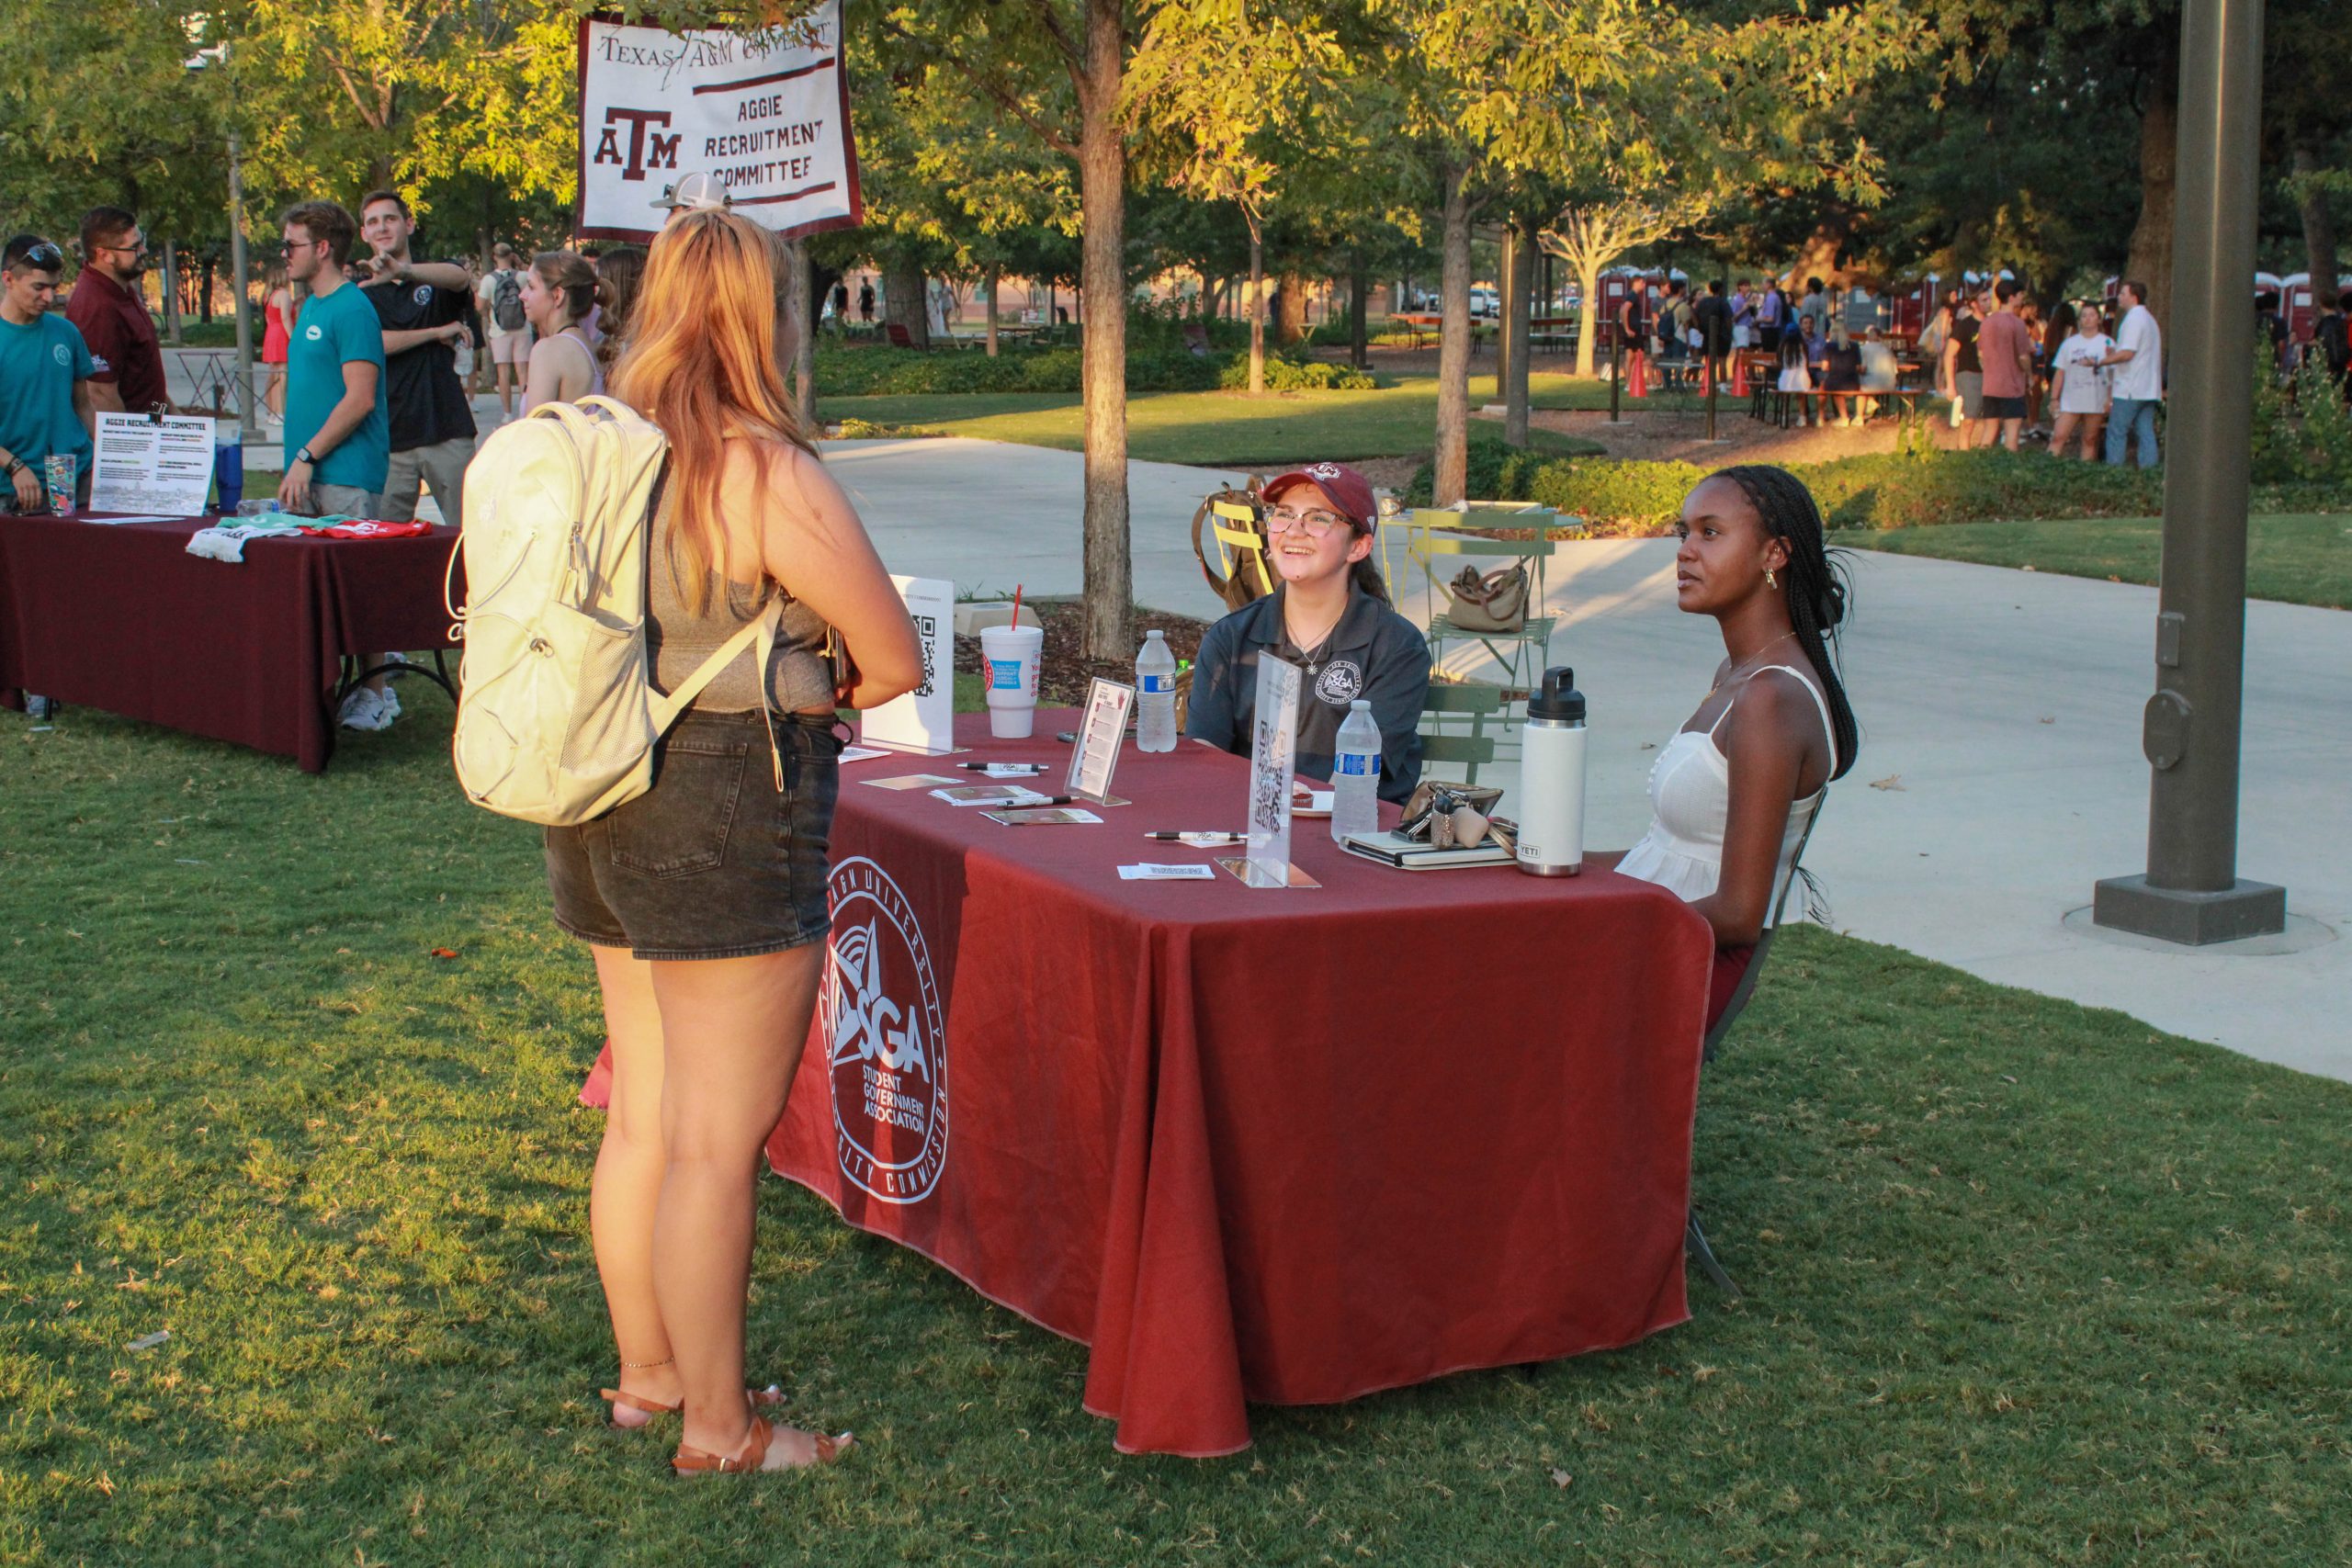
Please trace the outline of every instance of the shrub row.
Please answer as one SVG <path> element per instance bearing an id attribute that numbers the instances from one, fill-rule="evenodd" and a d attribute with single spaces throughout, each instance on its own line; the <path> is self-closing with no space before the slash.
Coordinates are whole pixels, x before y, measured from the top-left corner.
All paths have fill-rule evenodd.
<path id="1" fill-rule="evenodd" d="M 1081 354 L 1078 348 L 1009 349 L 994 358 L 968 350 L 910 350 L 884 347 L 845 348 L 820 344 L 816 357 L 816 381 L 820 396 L 1002 393 L 1077 393 L 1082 387 Z M 1133 392 L 1238 389 L 1248 386 L 1247 353 L 1226 349 L 1197 356 L 1182 344 L 1133 348 L 1128 356 L 1128 389 Z M 1273 391 L 1371 388 L 1378 384 L 1371 375 L 1342 365 L 1268 355 L 1265 385 Z"/>
<path id="2" fill-rule="evenodd" d="M 1885 529 L 1988 520 L 2154 514 L 2162 510 L 2162 472 L 2055 459 L 2044 453 L 1980 450 L 1862 455 L 1791 468 L 1815 494 L 1829 527 Z M 1531 500 L 1587 519 L 1595 533 L 1655 534 L 1671 526 L 1685 497 L 1707 471 L 1688 463 L 1549 457 L 1475 443 L 1470 450 L 1469 491 L 1480 499 Z M 2331 484 L 2296 480 L 2257 486 L 2256 510 L 2288 511 L 2342 507 L 2343 489 Z M 1424 464 L 1407 496 L 1417 504 L 1427 504 L 1433 470 Z"/>

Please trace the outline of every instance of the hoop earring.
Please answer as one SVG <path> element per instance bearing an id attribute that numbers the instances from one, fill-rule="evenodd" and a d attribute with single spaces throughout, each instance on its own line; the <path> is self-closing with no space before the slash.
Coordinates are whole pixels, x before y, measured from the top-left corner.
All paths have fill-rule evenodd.
<path id="1" fill-rule="evenodd" d="M 1777 582 L 1773 569 L 1768 567 L 1765 573 L 1768 588 L 1777 588 Z"/>

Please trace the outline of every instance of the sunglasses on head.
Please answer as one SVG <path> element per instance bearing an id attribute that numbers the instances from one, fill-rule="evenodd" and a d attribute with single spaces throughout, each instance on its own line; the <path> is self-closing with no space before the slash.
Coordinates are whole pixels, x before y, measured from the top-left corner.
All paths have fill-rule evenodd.
<path id="1" fill-rule="evenodd" d="M 28 248 L 21 252 L 9 265 L 13 266 L 29 266 L 35 270 L 52 271 L 62 270 L 63 263 L 62 252 L 56 243 L 44 242 Z"/>

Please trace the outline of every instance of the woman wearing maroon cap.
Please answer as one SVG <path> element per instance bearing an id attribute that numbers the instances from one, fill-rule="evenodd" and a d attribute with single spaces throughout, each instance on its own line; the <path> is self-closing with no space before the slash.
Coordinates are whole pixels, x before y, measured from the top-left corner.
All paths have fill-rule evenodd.
<path id="1" fill-rule="evenodd" d="M 1250 750 L 1259 657 L 1267 653 L 1300 667 L 1306 679 L 1300 706 L 1295 762 L 1299 773 L 1328 780 L 1333 769 L 1338 730 L 1355 699 L 1367 700 L 1384 739 L 1380 797 L 1402 804 L 1419 780 L 1420 747 L 1418 726 L 1429 686 L 1430 659 L 1423 635 L 1392 608 L 1380 573 L 1370 558 L 1377 523 L 1376 502 L 1364 477 L 1342 464 L 1318 463 L 1277 477 L 1261 491 L 1272 562 L 1281 583 L 1271 595 L 1218 621 L 1204 635 L 1195 664 L 1186 727 L 1188 736 L 1238 754 Z"/>

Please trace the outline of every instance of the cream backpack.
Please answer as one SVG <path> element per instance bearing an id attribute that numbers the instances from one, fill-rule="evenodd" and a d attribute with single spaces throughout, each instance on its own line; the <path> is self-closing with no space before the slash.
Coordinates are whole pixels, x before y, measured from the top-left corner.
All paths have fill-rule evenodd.
<path id="1" fill-rule="evenodd" d="M 756 646 L 763 671 L 775 643 L 781 601 L 720 648 L 666 696 L 651 690 L 645 629 L 652 503 L 669 451 L 662 432 L 630 408 L 605 397 L 541 405 L 487 436 L 466 473 L 461 547 L 468 584 L 466 605 L 449 606 L 464 645 L 453 752 L 458 779 L 471 801 L 504 815 L 548 825 L 576 825 L 592 819 L 651 787 L 654 745 L 704 686 L 733 660 Z"/>

